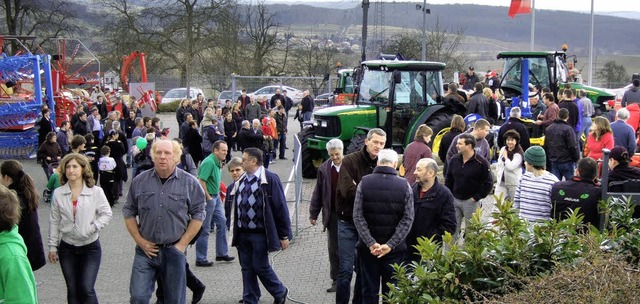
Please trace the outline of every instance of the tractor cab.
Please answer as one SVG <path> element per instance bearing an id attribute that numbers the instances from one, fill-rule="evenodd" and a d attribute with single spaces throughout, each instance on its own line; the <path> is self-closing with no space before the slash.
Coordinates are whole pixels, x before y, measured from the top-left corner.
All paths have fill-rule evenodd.
<path id="1" fill-rule="evenodd" d="M 527 67 L 529 72 L 528 89 L 530 93 L 528 97 L 532 97 L 538 95 L 537 88 L 549 87 L 555 95 L 557 93 L 559 84 L 567 82 L 567 68 L 565 64 L 566 55 L 563 51 L 557 52 L 505 52 L 498 54 L 498 59 L 504 59 L 504 63 L 501 86 L 504 92 L 506 98 L 517 96 L 521 96 L 523 91 L 523 60 L 527 60 Z"/>
<path id="2" fill-rule="evenodd" d="M 417 127 L 412 125 L 412 120 L 428 106 L 435 105 L 442 94 L 442 82 L 441 71 L 446 67 L 443 63 L 423 62 L 403 62 L 373 61 L 368 61 L 363 63 L 361 70 L 361 80 L 356 101 L 357 105 L 369 105 L 376 108 L 377 126 L 386 131 L 389 137 L 387 141 L 388 146 L 400 151 L 411 141 Z"/>

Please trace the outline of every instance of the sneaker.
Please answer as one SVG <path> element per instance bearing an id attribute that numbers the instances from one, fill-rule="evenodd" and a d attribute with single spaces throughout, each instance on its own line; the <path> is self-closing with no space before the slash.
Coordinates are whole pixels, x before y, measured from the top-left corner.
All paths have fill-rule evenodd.
<path id="1" fill-rule="evenodd" d="M 230 262 L 234 260 L 235 258 L 236 257 L 232 257 L 227 255 L 228 256 L 220 256 L 216 257 L 216 261 L 223 261 Z"/>
<path id="2" fill-rule="evenodd" d="M 285 157 L 281 157 L 278 159 L 283 160 L 287 160 L 287 158 Z"/>
<path id="3" fill-rule="evenodd" d="M 206 260 L 202 261 L 196 261 L 196 266 L 199 267 L 209 267 L 213 266 L 214 262 Z"/>

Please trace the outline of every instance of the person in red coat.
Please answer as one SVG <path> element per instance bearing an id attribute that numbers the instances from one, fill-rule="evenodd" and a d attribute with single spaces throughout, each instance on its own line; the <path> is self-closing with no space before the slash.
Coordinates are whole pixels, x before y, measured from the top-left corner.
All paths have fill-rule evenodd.
<path id="1" fill-rule="evenodd" d="M 595 117 L 593 123 L 591 127 L 591 132 L 587 140 L 587 147 L 584 149 L 587 150 L 586 156 L 595 159 L 593 160 L 598 160 L 602 159 L 603 155 L 602 150 L 605 148 L 611 150 L 614 146 L 615 141 L 614 139 L 612 130 L 609 122 L 606 118 L 602 117 Z"/>

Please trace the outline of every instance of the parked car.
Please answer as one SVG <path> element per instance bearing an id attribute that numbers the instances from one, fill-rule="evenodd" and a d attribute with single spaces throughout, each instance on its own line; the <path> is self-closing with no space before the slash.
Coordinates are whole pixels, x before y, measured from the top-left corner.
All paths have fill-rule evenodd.
<path id="1" fill-rule="evenodd" d="M 217 104 L 220 106 L 224 106 L 226 100 L 228 99 L 232 101 L 232 103 L 236 101 L 239 96 L 241 96 L 241 91 L 236 91 L 236 93 L 235 94 L 231 94 L 234 92 L 230 91 L 221 91 L 219 95 L 217 100 Z"/>
<path id="2" fill-rule="evenodd" d="M 277 89 L 286 90 L 287 92 L 287 96 L 293 100 L 294 106 L 301 102 L 301 100 L 303 97 L 303 91 L 288 86 L 270 85 L 259 89 L 252 93 L 247 94 L 248 96 L 256 98 L 260 97 L 261 98 L 266 97 L 269 99 L 274 95 Z"/>
<path id="3" fill-rule="evenodd" d="M 316 108 L 322 108 L 329 107 L 330 105 L 330 98 L 331 98 L 333 94 L 331 93 L 324 93 L 326 94 L 321 94 L 315 97 L 314 100 L 314 104 Z"/>
<path id="4" fill-rule="evenodd" d="M 162 103 L 167 103 L 187 98 L 187 89 L 185 88 L 175 88 L 170 90 L 163 96 Z M 198 94 L 202 94 L 204 96 L 202 89 L 198 88 L 191 87 L 190 90 L 189 98 L 191 99 L 195 99 Z"/>

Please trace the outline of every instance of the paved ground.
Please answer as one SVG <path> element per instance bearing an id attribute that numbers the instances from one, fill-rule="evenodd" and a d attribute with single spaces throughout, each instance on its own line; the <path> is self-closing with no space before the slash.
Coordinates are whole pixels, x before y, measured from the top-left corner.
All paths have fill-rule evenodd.
<path id="1" fill-rule="evenodd" d="M 274 268 L 285 285 L 290 288 L 290 300 L 306 303 L 333 303 L 335 293 L 325 293 L 331 282 L 328 276 L 328 259 L 326 247 L 326 233 L 322 232 L 321 226 L 311 226 L 308 222 L 308 201 L 303 201 L 300 206 L 299 215 L 299 233 L 286 251 L 275 253 L 270 255 Z M 103 251 L 102 262 L 96 285 L 98 296 L 101 303 L 127 303 L 129 298 L 128 290 L 134 249 L 134 243 L 125 228 L 122 213 L 122 202 L 113 208 L 114 215 L 109 225 L 101 232 L 100 239 Z M 201 303 L 237 303 L 242 294 L 241 272 L 237 259 L 230 263 L 220 262 L 209 268 L 195 267 L 195 248 L 188 248 L 188 260 L 197 276 L 208 286 Z M 59 264 L 48 264 L 34 274 L 38 283 L 38 296 L 40 303 L 49 304 L 66 303 L 66 288 Z M 270 167 L 284 181 L 288 180 L 293 164 L 291 160 L 293 155 L 293 136 L 289 136 L 288 145 L 291 149 L 287 150 L 286 156 L 290 160 L 281 160 Z M 34 160 L 23 161 L 26 172 L 33 177 L 40 192 L 44 189 L 46 183 L 43 171 Z M 41 230 L 45 243 L 47 238 L 50 209 L 49 205 L 41 204 L 39 210 Z M 172 135 L 178 130 L 174 115 L 160 115 L 165 127 L 170 127 Z M 315 180 L 304 180 L 302 198 L 309 200 Z M 215 233 L 211 235 L 209 250 L 209 258 L 215 258 Z M 270 303 L 274 300 L 264 289 L 261 303 Z M 291 184 L 288 188 L 287 199 L 293 201 L 295 197 L 294 192 L 295 187 Z M 293 226 L 295 222 L 294 205 L 292 201 L 289 205 Z M 223 180 L 227 183 L 232 180 L 227 172 L 223 169 Z M 298 123 L 292 123 L 292 134 L 297 132 Z M 236 248 L 230 248 L 230 255 L 237 256 Z M 190 303 L 191 292 L 187 291 L 187 299 Z M 125 187 L 125 193 L 129 186 L 128 182 Z M 236 155 L 240 156 L 240 152 L 232 152 Z M 230 232 L 227 239 L 230 243 Z"/>
<path id="2" fill-rule="evenodd" d="M 322 233 L 322 225 L 312 226 L 308 223 L 308 201 L 316 180 L 303 179 L 302 201 L 299 207 L 299 225 L 297 235 L 287 250 L 270 255 L 274 269 L 286 286 L 290 289 L 289 302 L 296 303 L 325 304 L 334 302 L 335 294 L 324 291 L 330 286 L 328 259 L 326 247 L 326 233 Z M 101 303 L 127 303 L 129 298 L 128 289 L 134 250 L 134 243 L 125 228 L 122 213 L 122 202 L 113 208 L 114 215 L 109 225 L 101 232 L 100 239 L 103 249 L 101 266 L 96 285 L 98 296 Z M 195 263 L 194 248 L 188 248 L 188 259 L 196 276 L 204 282 L 207 287 L 202 303 L 237 303 L 242 294 L 241 272 L 237 259 L 230 263 L 220 262 L 209 268 L 194 267 Z M 34 274 L 38 283 L 38 296 L 40 303 L 47 304 L 66 303 L 66 288 L 59 264 L 48 264 Z M 288 146 L 292 148 L 285 155 L 290 160 L 280 160 L 269 168 L 278 174 L 283 182 L 291 178 L 293 147 L 293 136 L 288 136 Z M 28 160 L 23 162 L 26 172 L 33 177 L 40 192 L 46 185 L 44 173 L 35 160 Z M 41 230 L 45 243 L 48 232 L 50 206 L 41 203 L 39 211 Z M 295 227 L 294 184 L 289 184 L 287 194 L 294 233 L 296 233 Z M 164 127 L 170 127 L 172 136 L 178 129 L 173 114 L 158 116 L 164 121 Z M 211 234 L 209 250 L 209 258 L 215 258 L 215 234 Z M 263 289 L 261 303 L 271 303 L 274 299 Z M 297 133 L 300 126 L 296 123 L 289 123 L 291 134 Z M 227 171 L 223 170 L 223 181 L 228 184 L 231 180 Z M 230 248 L 230 255 L 237 256 L 236 248 Z M 484 204 L 483 209 L 491 209 L 493 203 Z M 188 291 L 186 299 L 190 302 L 192 292 Z M 129 186 L 128 182 L 125 187 L 125 196 Z M 239 157 L 240 152 L 232 152 Z M 227 239 L 230 243 L 230 232 Z"/>

